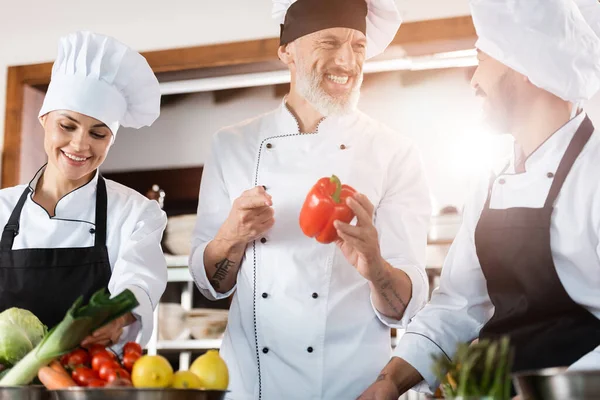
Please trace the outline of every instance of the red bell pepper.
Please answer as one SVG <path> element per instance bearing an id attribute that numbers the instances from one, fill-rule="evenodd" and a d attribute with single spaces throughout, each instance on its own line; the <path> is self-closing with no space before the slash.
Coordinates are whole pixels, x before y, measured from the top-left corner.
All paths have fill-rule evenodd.
<path id="1" fill-rule="evenodd" d="M 356 192 L 353 188 L 347 185 L 343 185 L 338 177 L 334 175 L 330 178 L 326 177 L 319 179 L 309 192 L 306 198 L 300 214 L 300 225 L 304 234 L 309 237 L 315 237 L 318 242 L 326 244 L 334 242 L 338 238 L 337 231 L 333 224 L 336 219 L 346 223 L 350 223 L 354 217 L 354 212 L 350 209 L 346 203 L 346 199 L 353 196 Z"/>

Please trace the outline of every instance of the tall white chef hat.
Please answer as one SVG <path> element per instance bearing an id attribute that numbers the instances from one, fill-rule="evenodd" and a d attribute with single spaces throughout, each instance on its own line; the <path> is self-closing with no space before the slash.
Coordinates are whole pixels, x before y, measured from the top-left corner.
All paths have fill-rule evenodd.
<path id="1" fill-rule="evenodd" d="M 402 22 L 401 18 L 394 0 L 273 0 L 272 16 L 281 26 L 280 45 L 285 45 L 303 36 L 325 29 L 336 27 L 343 27 L 355 29 L 364 33 L 367 39 L 366 57 L 371 58 L 383 52 L 394 38 Z"/>
<path id="2" fill-rule="evenodd" d="M 528 77 L 531 83 L 565 100 L 577 104 L 589 99 L 600 89 L 600 39 L 587 22 L 573 0 L 471 0 L 471 10 L 474 24 L 479 38 L 476 47 L 511 68 Z M 589 0 L 577 0 L 588 4 Z"/>
<path id="3" fill-rule="evenodd" d="M 51 80 L 45 99 L 39 114 L 40 117 L 52 111 L 63 109 L 80 113 L 101 121 L 111 129 L 114 138 L 120 125 L 127 127 L 138 128 L 151 125 L 160 115 L 160 92 L 158 80 L 144 57 L 140 54 L 113 38 L 85 31 L 79 31 L 60 38 L 57 58 L 53 66 Z"/>
<path id="4" fill-rule="evenodd" d="M 599 38 L 600 36 L 600 2 L 597 0 L 574 0 L 580 10 L 583 16 Z"/>

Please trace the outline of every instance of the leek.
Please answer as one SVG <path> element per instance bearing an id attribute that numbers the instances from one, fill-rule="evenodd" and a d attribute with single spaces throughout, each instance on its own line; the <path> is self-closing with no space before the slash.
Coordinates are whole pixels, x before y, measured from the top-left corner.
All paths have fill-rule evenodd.
<path id="1" fill-rule="evenodd" d="M 511 383 L 512 351 L 508 337 L 503 337 L 498 340 L 493 341 L 485 339 L 473 344 L 459 344 L 456 352 L 452 359 L 448 359 L 445 355 L 433 356 L 434 363 L 432 369 L 440 384 L 446 398 L 465 397 L 487 397 L 497 400 L 506 400 L 510 398 Z"/>
<path id="2" fill-rule="evenodd" d="M 106 289 L 101 289 L 93 295 L 87 305 L 82 305 L 83 297 L 78 298 L 66 314 L 65 318 L 49 332 L 45 335 L 41 342 L 22 359 L 9 370 L 0 380 L 0 386 L 28 385 L 37 375 L 39 369 L 47 365 L 54 359 L 70 352 L 79 346 L 82 340 L 99 328 L 119 317 L 133 310 L 139 304 L 132 291 L 126 290 L 111 299 Z"/>

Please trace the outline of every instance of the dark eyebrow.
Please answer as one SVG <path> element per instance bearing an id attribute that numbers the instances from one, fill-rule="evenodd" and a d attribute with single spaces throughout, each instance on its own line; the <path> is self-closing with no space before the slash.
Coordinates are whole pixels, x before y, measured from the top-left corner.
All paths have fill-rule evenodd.
<path id="1" fill-rule="evenodd" d="M 80 123 L 78 120 L 72 117 L 65 113 L 61 112 L 60 115 L 65 117 L 74 122 L 78 124 Z M 92 128 L 104 128 L 104 127 L 108 128 L 106 124 L 102 123 L 100 123 L 92 126 Z"/>
<path id="2" fill-rule="evenodd" d="M 65 117 L 74 122 L 79 124 L 79 121 L 65 113 L 61 112 L 59 114 L 64 117 Z"/>

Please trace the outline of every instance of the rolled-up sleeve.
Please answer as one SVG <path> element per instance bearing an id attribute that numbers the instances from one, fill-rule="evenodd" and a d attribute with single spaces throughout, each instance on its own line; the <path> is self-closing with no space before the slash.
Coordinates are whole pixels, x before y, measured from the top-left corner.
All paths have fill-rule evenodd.
<path id="1" fill-rule="evenodd" d="M 420 155 L 416 146 L 412 145 L 398 152 L 389 167 L 386 179 L 387 186 L 380 202 L 375 210 L 375 224 L 378 232 L 382 257 L 393 267 L 404 271 L 410 279 L 412 284 L 412 296 L 409 302 L 401 320 L 391 319 L 383 315 L 373 306 L 376 314 L 383 323 L 393 328 L 405 328 L 409 321 L 426 303 L 429 291 L 428 279 L 425 269 L 426 250 L 428 229 L 431 213 L 430 193 L 428 187 Z"/>
<path id="2" fill-rule="evenodd" d="M 127 289 L 134 294 L 139 304 L 132 312 L 137 321 L 125 329 L 119 343 L 136 340 L 143 346 L 147 344 L 152 334 L 153 328 L 153 313 L 166 287 L 167 279 L 167 266 L 161 246 L 162 237 L 167 221 L 166 215 L 160 208 L 157 202 L 148 200 L 144 203 L 133 231 L 121 244 L 109 284 L 110 295 L 116 295 Z"/>
<path id="3" fill-rule="evenodd" d="M 237 286 L 224 293 L 217 292 L 211 284 L 207 276 L 204 261 L 204 253 L 207 246 L 214 238 L 228 216 L 232 204 L 223 178 L 221 166 L 219 162 L 219 134 L 213 135 L 210 157 L 204 165 L 200 188 L 199 199 L 196 223 L 192 237 L 192 243 L 189 264 L 190 271 L 200 292 L 209 300 L 218 300 L 229 297 Z"/>
<path id="4" fill-rule="evenodd" d="M 394 352 L 394 356 L 402 358 L 414 367 L 424 378 L 426 385 L 421 384 L 414 389 L 425 392 L 432 392 L 438 387 L 439 383 L 432 371 L 432 356 L 444 355 L 452 358 L 459 343 L 467 343 L 477 338 L 482 327 L 492 316 L 493 308 L 487 292 L 486 282 L 477 257 L 474 242 L 474 228 L 481 212 L 483 201 L 478 195 L 476 199 L 477 207 L 467 206 L 462 224 L 443 265 L 439 288 L 433 291 L 431 300 L 414 318 L 408 326 L 406 332 L 400 340 Z"/>

